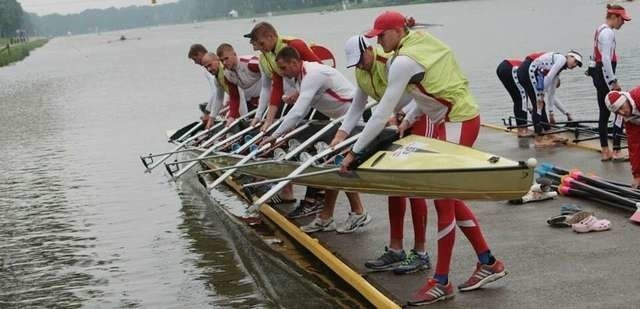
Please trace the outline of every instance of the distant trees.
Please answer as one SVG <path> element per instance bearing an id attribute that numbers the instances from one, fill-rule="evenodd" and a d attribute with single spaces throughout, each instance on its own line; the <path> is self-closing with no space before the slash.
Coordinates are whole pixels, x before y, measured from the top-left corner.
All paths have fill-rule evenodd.
<path id="1" fill-rule="evenodd" d="M 15 0 L 0 0 L 0 37 L 12 37 L 16 35 L 16 30 L 23 29 L 23 23 L 24 13 L 20 4 Z"/>
<path id="2" fill-rule="evenodd" d="M 163 1 L 157 1 L 158 4 L 151 6 L 131 6 L 122 8 L 96 9 L 86 10 L 78 14 L 71 14 L 67 15 L 53 14 L 42 16 L 31 14 L 15 13 L 15 5 L 21 11 L 20 5 L 14 0 L 0 0 L 0 34 L 6 28 L 8 32 L 15 31 L 15 24 L 20 25 L 32 33 L 37 30 L 39 35 L 63 35 L 69 32 L 76 34 L 100 31 L 108 31 L 162 24 L 170 24 L 183 23 L 225 17 L 232 10 L 237 11 L 240 17 L 249 17 L 270 12 L 293 10 L 305 8 L 330 6 L 341 7 L 342 0 L 182 0 L 172 3 L 161 4 Z M 344 0 L 352 4 L 360 4 L 364 2 L 368 5 L 385 5 L 404 4 L 412 2 L 426 2 L 430 0 Z M 8 6 L 14 6 L 12 13 L 6 13 L 11 18 L 5 18 L 3 6 Z M 2 24 L 10 22 L 12 26 L 6 26 Z"/>

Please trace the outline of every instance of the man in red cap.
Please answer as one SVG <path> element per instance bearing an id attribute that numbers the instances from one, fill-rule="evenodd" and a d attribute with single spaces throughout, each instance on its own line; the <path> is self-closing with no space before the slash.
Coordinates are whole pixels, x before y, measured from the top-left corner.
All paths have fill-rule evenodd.
<path id="1" fill-rule="evenodd" d="M 607 4 L 606 21 L 596 29 L 594 36 L 592 61 L 587 72 L 593 78 L 593 84 L 596 89 L 599 112 L 598 128 L 601 148 L 601 161 L 625 161 L 626 159 L 620 152 L 620 147 L 622 128 L 614 123 L 613 146 L 613 152 L 609 147 L 609 131 L 608 126 L 610 113 L 605 104 L 605 97 L 610 90 L 621 90 L 620 84 L 616 76 L 616 68 L 618 60 L 618 56 L 616 53 L 616 42 L 614 30 L 619 30 L 626 22 L 632 20 L 623 7 L 619 5 Z"/>
<path id="2" fill-rule="evenodd" d="M 640 184 L 640 104 L 640 85 L 627 92 L 617 91 L 612 91 L 607 94 L 605 101 L 607 108 L 612 112 L 620 116 L 624 119 L 629 154 L 633 179 L 633 186 L 637 188 Z"/>
<path id="3" fill-rule="evenodd" d="M 393 112 L 403 94 L 409 93 L 415 101 L 420 113 L 408 112 L 413 117 L 405 117 L 399 128 L 401 132 L 425 113 L 434 124 L 458 123 L 459 134 L 448 135 L 461 137 L 456 142 L 471 147 L 478 136 L 480 125 L 479 109 L 469 89 L 468 81 L 462 72 L 450 48 L 428 33 L 409 30 L 411 23 L 399 12 L 387 11 L 377 17 L 373 28 L 365 35 L 369 37 L 377 36 L 378 43 L 382 46 L 385 52 L 394 52 L 394 59 L 388 70 L 387 87 L 376 109 L 363 130 L 361 136 L 343 161 L 341 170 L 344 172 L 361 162 L 363 151 L 384 128 L 388 118 Z M 448 281 L 448 274 L 455 237 L 455 228 L 457 224 L 471 243 L 478 256 L 478 264 L 474 273 L 466 282 L 459 286 L 460 291 L 470 291 L 501 278 L 507 274 L 503 264 L 492 255 L 480 229 L 477 219 L 468 207 L 463 201 L 451 199 L 434 200 L 438 218 L 438 254 L 434 278 L 428 280 L 409 302 L 410 305 L 423 305 L 454 297 L 453 285 Z M 441 132 L 439 138 L 445 139 L 446 134 Z"/>

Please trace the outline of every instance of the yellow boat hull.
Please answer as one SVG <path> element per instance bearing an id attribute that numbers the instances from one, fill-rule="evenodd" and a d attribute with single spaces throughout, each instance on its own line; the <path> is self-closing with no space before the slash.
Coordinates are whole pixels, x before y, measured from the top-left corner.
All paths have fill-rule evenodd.
<path id="1" fill-rule="evenodd" d="M 349 191 L 394 196 L 410 196 L 430 198 L 453 198 L 469 200 L 503 200 L 519 198 L 527 193 L 533 181 L 534 174 L 533 169 L 522 162 L 518 162 L 455 144 L 413 135 L 396 141 L 386 150 L 376 152 L 349 175 L 341 175 L 337 173 L 330 173 L 294 179 L 294 184 Z M 300 165 L 296 161 L 282 161 L 281 162 L 243 167 L 238 169 L 240 173 L 267 179 L 286 177 Z M 204 162 L 211 168 L 235 165 L 243 156 L 219 153 L 220 157 L 208 159 Z M 325 166 L 311 166 L 305 172 L 314 172 L 336 167 L 332 165 Z"/>

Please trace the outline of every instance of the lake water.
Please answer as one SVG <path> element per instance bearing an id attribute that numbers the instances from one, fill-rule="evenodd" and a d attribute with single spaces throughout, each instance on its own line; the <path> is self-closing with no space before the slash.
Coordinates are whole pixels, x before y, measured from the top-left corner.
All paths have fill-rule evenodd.
<path id="1" fill-rule="evenodd" d="M 292 277 L 275 262 L 264 264 L 266 252 L 246 249 L 256 240 L 241 227 L 233 228 L 214 207 L 239 203 L 229 192 L 217 192 L 215 202 L 205 198 L 193 178 L 174 184 L 160 169 L 151 174 L 143 174 L 138 155 L 169 150 L 164 132 L 197 119 L 196 104 L 207 99 L 208 87 L 201 72 L 186 56 L 189 45 L 198 42 L 212 49 L 224 41 L 233 44 L 242 55 L 250 52 L 249 43 L 240 36 L 252 28 L 251 20 L 233 20 L 140 29 L 54 39 L 20 63 L 0 69 L 0 247 L 0 307 L 113 307 L 190 308 L 220 306 L 260 307 L 308 305 L 327 306 L 333 299 L 302 280 L 284 294 L 276 288 Z M 604 19 L 603 1 L 499 1 L 495 0 L 428 4 L 395 8 L 423 22 L 444 25 L 428 29 L 452 47 L 470 81 L 485 121 L 497 123 L 511 111 L 510 100 L 495 75 L 496 64 L 508 56 L 521 58 L 532 51 L 577 49 L 589 58 L 594 30 Z M 326 45 L 335 51 L 340 69 L 353 81 L 353 72 L 344 69 L 343 43 L 349 36 L 367 29 L 381 8 L 361 10 L 272 17 L 268 19 L 283 33 Z M 562 72 L 563 85 L 558 95 L 578 119 L 596 119 L 597 109 L 592 81 L 583 75 L 584 69 Z M 633 20 L 617 33 L 620 84 L 626 88 L 640 83 L 639 28 Z M 640 13 L 637 2 L 624 3 L 633 17 Z M 130 40 L 116 41 L 124 33 Z M 261 277 L 255 275 L 257 269 L 267 273 Z"/>

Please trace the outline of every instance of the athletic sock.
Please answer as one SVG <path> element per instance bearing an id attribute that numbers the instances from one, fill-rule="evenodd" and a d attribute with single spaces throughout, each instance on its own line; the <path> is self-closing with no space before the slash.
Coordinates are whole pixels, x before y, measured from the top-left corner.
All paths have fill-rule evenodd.
<path id="1" fill-rule="evenodd" d="M 490 265 L 494 264 L 496 260 L 494 256 L 492 255 L 490 250 L 488 250 L 478 255 L 478 257 L 480 264 L 489 265 Z"/>
<path id="2" fill-rule="evenodd" d="M 448 275 L 442 274 L 435 274 L 434 277 L 440 284 L 445 285 L 448 283 Z"/>
<path id="3" fill-rule="evenodd" d="M 388 250 L 392 252 L 398 254 L 400 254 L 405 250 L 401 249 L 397 250 L 392 248 L 388 248 Z"/>

